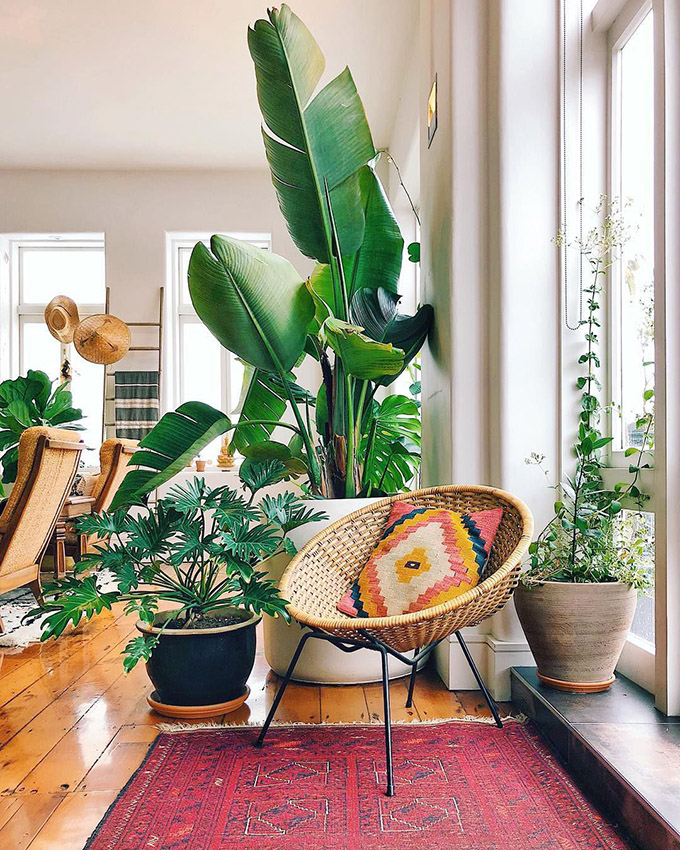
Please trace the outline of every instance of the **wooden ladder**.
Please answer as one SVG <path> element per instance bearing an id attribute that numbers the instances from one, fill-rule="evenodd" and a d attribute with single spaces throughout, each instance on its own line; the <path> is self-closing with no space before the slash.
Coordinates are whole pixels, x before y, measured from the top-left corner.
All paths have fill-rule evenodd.
<path id="1" fill-rule="evenodd" d="M 159 416 L 161 408 L 163 349 L 164 336 L 163 332 L 164 318 L 164 286 L 159 286 L 159 298 L 158 319 L 154 322 L 125 322 L 129 328 L 153 328 L 157 330 L 157 345 L 143 346 L 131 345 L 125 356 L 130 352 L 150 351 L 157 353 L 158 389 Z M 115 428 L 115 383 L 109 392 L 109 387 L 114 377 L 115 370 L 110 370 L 110 366 L 116 366 L 119 361 L 115 364 L 108 364 L 104 366 L 103 394 L 102 423 L 102 442 L 109 436 L 115 436 L 115 434 L 108 435 L 106 429 Z M 106 286 L 105 312 L 109 314 L 110 296 L 110 287 Z M 114 421 L 107 420 L 107 407 L 108 403 L 113 403 Z"/>

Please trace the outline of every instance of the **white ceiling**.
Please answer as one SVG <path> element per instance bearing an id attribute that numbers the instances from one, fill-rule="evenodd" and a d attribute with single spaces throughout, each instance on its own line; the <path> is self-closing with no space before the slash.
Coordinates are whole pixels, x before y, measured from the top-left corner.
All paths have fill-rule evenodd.
<path id="1" fill-rule="evenodd" d="M 246 42 L 247 26 L 266 13 L 266 0 L 0 0 L 0 168 L 250 168 L 264 165 L 253 70 Z M 327 80 L 348 64 L 354 74 L 378 146 L 388 145 L 409 50 L 415 49 L 419 0 L 292 0 L 290 5 L 308 25 L 327 57 Z"/>

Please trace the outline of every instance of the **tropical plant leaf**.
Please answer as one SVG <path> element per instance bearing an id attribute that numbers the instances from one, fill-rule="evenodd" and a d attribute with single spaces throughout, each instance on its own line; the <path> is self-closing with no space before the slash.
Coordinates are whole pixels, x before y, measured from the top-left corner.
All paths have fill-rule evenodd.
<path id="1" fill-rule="evenodd" d="M 402 371 L 404 363 L 404 352 L 390 344 L 380 343 L 363 334 L 361 327 L 330 317 L 324 323 L 322 331 L 325 339 L 341 360 L 347 373 L 356 378 L 367 380 L 378 380 L 390 375 L 395 375 Z"/>
<path id="2" fill-rule="evenodd" d="M 279 375 L 262 371 L 244 363 L 244 377 L 240 401 L 237 410 L 239 419 L 231 440 L 231 446 L 242 453 L 250 445 L 269 439 L 276 425 L 250 424 L 254 421 L 268 421 L 276 423 L 282 418 L 288 403 L 282 380 Z M 315 401 L 314 397 L 296 383 L 294 375 L 290 372 L 286 378 L 288 389 L 296 403 L 306 403 L 313 407 Z"/>
<path id="3" fill-rule="evenodd" d="M 249 562 L 253 559 L 260 559 L 274 553 L 280 547 L 281 536 L 277 529 L 259 525 L 249 527 L 246 523 L 232 527 L 222 532 L 222 539 L 227 551 L 244 561 Z"/>
<path id="4" fill-rule="evenodd" d="M 29 613 L 33 615 L 44 612 L 48 615 L 43 619 L 41 640 L 44 641 L 52 637 L 58 638 L 70 622 L 75 628 L 83 617 L 90 619 L 105 609 L 110 610 L 117 597 L 117 592 L 101 592 L 97 585 L 96 576 L 88 576 L 82 579 L 69 576 L 46 586 L 43 591 L 44 604 L 37 610 Z"/>
<path id="5" fill-rule="evenodd" d="M 123 650 L 123 667 L 125 672 L 128 673 L 141 661 L 148 661 L 158 643 L 159 639 L 158 635 L 152 635 L 146 634 L 133 638 L 128 642 Z"/>
<path id="6" fill-rule="evenodd" d="M 397 309 L 400 297 L 382 288 L 375 290 L 364 288 L 355 293 L 351 306 L 351 315 L 352 321 L 364 328 L 364 332 L 371 338 L 379 342 L 390 343 L 404 352 L 403 366 L 399 373 L 385 376 L 377 381 L 382 385 L 386 386 L 392 383 L 407 366 L 420 350 L 433 324 L 434 312 L 431 305 L 422 305 L 413 316 L 398 314 Z"/>
<path id="7" fill-rule="evenodd" d="M 251 365 L 267 372 L 286 373 L 295 365 L 304 350 L 308 326 L 314 315 L 314 303 L 303 281 L 290 263 L 282 257 L 235 239 L 217 235 L 212 237 L 210 250 L 200 241 L 192 251 L 188 273 L 190 295 L 198 316 L 223 346 Z"/>
<path id="8" fill-rule="evenodd" d="M 283 480 L 287 475 L 287 470 L 285 465 L 281 460 L 273 459 L 263 462 L 255 461 L 247 458 L 241 465 L 239 469 L 239 477 L 244 486 L 249 490 L 253 496 L 259 490 L 263 488 L 277 483 Z"/>
<path id="9" fill-rule="evenodd" d="M 3 471 L 1 480 L 6 483 L 16 480 L 17 475 L 18 443 L 23 431 L 32 426 L 55 426 L 66 427 L 72 430 L 81 430 L 82 426 L 75 423 L 82 419 L 82 410 L 72 407 L 72 395 L 67 384 L 58 384 L 52 393 L 52 382 L 44 372 L 36 370 L 28 370 L 27 375 L 0 382 L 0 450 L 6 450 L 1 459 Z"/>
<path id="10" fill-rule="evenodd" d="M 380 288 L 396 294 L 398 290 L 402 261 L 404 241 L 398 225 L 379 179 L 372 168 L 367 165 L 360 170 L 359 175 L 365 219 L 364 237 L 358 250 L 353 254 L 344 253 L 343 264 L 350 303 L 356 292 L 366 287 L 373 290 Z M 332 296 L 332 279 L 330 267 L 326 264 L 318 264 L 313 271 L 309 283 L 319 298 L 329 304 Z"/>
<path id="11" fill-rule="evenodd" d="M 258 99 L 266 127 L 263 131 L 265 147 L 280 206 L 293 240 L 304 255 L 329 263 L 332 254 L 328 213 L 324 195 L 324 181 L 328 186 L 334 215 L 343 252 L 355 252 L 363 239 L 364 217 L 357 171 L 376 155 L 364 110 L 349 70 L 345 69 L 311 99 L 324 70 L 324 58 L 312 35 L 299 18 L 285 4 L 279 9 L 269 9 L 269 20 L 258 20 L 248 34 L 249 49 L 255 65 Z"/>
<path id="12" fill-rule="evenodd" d="M 288 492 L 274 496 L 265 495 L 262 499 L 259 506 L 269 523 L 279 528 L 286 534 L 295 528 L 311 522 L 317 522 L 329 519 L 324 511 L 317 511 L 306 505 L 292 493 Z"/>
<path id="13" fill-rule="evenodd" d="M 379 404 L 375 401 L 365 417 L 359 455 L 363 467 L 362 492 L 374 491 L 389 494 L 405 490 L 417 471 L 420 458 L 421 427 L 418 403 L 402 395 L 389 395 Z"/>
<path id="14" fill-rule="evenodd" d="M 144 439 L 140 443 L 140 448 L 131 459 L 131 464 L 139 467 L 127 473 L 116 494 L 111 506 L 111 511 L 141 502 L 142 497 L 170 479 L 182 469 L 204 448 L 217 437 L 232 428 L 228 416 L 201 402 L 187 402 L 174 411 L 164 415 Z"/>
<path id="15" fill-rule="evenodd" d="M 280 597 L 277 584 L 266 577 L 266 573 L 256 571 L 247 579 L 241 579 L 239 583 L 240 591 L 232 597 L 231 604 L 237 604 L 257 614 L 263 613 L 273 616 L 280 615 L 289 623 L 290 617 L 286 608 L 288 601 Z"/>

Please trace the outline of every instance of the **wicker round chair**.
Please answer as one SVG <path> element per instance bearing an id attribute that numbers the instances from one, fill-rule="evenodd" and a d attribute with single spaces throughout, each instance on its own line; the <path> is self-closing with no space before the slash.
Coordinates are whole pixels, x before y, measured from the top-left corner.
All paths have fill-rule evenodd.
<path id="1" fill-rule="evenodd" d="M 282 577 L 280 588 L 282 596 L 290 601 L 288 610 L 292 618 L 309 629 L 302 637 L 257 742 L 261 745 L 302 651 L 308 639 L 315 638 L 329 641 L 348 653 L 363 649 L 372 649 L 382 654 L 387 766 L 387 795 L 393 796 L 389 697 L 388 656 L 393 656 L 408 664 L 412 669 L 407 705 L 411 704 L 418 666 L 444 638 L 455 633 L 462 649 L 498 725 L 502 725 L 497 709 L 468 650 L 460 630 L 477 624 L 503 607 L 510 598 L 518 581 L 521 563 L 531 541 L 533 530 L 533 518 L 527 506 L 512 494 L 499 489 L 482 486 L 440 486 L 386 498 L 355 512 L 332 524 L 309 542 L 293 559 Z M 463 513 L 498 508 L 503 508 L 503 516 L 481 580 L 475 587 L 448 602 L 416 612 L 397 616 L 374 618 L 352 618 L 337 611 L 336 604 L 356 579 L 382 535 L 393 502 L 399 500 L 430 508 L 442 508 Z M 418 650 L 413 657 L 403 653 Z"/>

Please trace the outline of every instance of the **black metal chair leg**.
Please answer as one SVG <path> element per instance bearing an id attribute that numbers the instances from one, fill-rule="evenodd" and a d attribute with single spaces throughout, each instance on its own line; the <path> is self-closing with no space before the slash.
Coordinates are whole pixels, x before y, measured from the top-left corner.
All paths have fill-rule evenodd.
<path id="1" fill-rule="evenodd" d="M 265 737 L 294 671 L 302 651 L 308 639 L 314 636 L 312 632 L 306 632 L 301 638 L 287 670 L 283 681 L 277 692 L 274 701 L 260 733 L 253 745 L 257 747 L 262 747 Z"/>
<path id="2" fill-rule="evenodd" d="M 469 665 L 482 692 L 486 702 L 491 712 L 498 727 L 502 729 L 503 725 L 497 707 L 480 674 L 477 668 L 466 644 L 461 634 L 457 630 L 456 635 L 467 662 Z"/>
<path id="3" fill-rule="evenodd" d="M 389 681 L 388 654 L 385 650 L 381 648 L 383 691 L 384 718 L 385 726 L 386 771 L 387 784 L 386 791 L 386 796 L 394 796 L 393 764 L 392 755 L 391 718 L 389 692 Z"/>
<path id="4" fill-rule="evenodd" d="M 411 672 L 409 684 L 408 694 L 405 706 L 407 709 L 412 707 L 413 696 L 417 672 L 417 663 L 413 665 Z"/>

